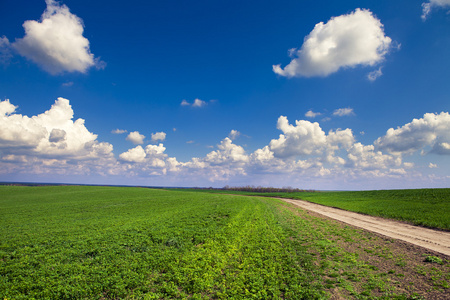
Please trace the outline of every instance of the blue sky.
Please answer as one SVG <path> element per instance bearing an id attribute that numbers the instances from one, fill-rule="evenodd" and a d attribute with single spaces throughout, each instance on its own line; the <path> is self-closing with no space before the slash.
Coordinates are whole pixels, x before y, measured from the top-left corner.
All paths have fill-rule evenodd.
<path id="1" fill-rule="evenodd" d="M 241 186 L 245 185 L 288 186 L 309 189 L 379 189 L 433 187 L 449 187 L 450 179 L 450 55 L 450 0 L 394 1 L 136 1 L 126 3 L 115 1 L 44 1 L 6 0 L 0 3 L 0 181 L 23 181 L 166 186 Z"/>

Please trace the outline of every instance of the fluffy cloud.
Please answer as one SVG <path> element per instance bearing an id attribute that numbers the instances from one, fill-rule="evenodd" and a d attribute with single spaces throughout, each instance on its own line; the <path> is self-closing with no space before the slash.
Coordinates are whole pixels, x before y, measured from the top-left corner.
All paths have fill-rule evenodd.
<path id="1" fill-rule="evenodd" d="M 211 164 L 217 165 L 221 164 L 238 163 L 244 163 L 248 161 L 249 157 L 245 154 L 245 150 L 240 146 L 233 144 L 232 140 L 227 137 L 218 145 L 218 150 L 211 152 L 206 156 L 205 161 Z"/>
<path id="2" fill-rule="evenodd" d="M 431 152 L 444 155 L 450 155 L 450 114 L 447 112 L 441 112 L 440 114 L 430 113 L 425 114 L 423 118 L 415 119 L 411 122 L 395 129 L 391 128 L 387 131 L 385 136 L 378 138 L 375 142 L 375 146 L 382 150 L 392 153 L 411 153 L 426 147 L 431 147 Z"/>
<path id="3" fill-rule="evenodd" d="M 446 8 L 450 7 L 450 0 L 431 0 L 428 2 L 422 3 L 422 19 L 425 21 L 431 12 L 432 9 L 435 8 Z"/>
<path id="4" fill-rule="evenodd" d="M 321 113 L 315 112 L 314 112 L 311 110 L 309 110 L 306 114 L 305 112 L 305 116 L 309 118 L 315 118 L 317 116 L 321 115 Z"/>
<path id="5" fill-rule="evenodd" d="M 242 147 L 234 144 L 231 139 L 227 137 L 221 141 L 221 142 L 217 147 L 218 149 L 210 152 L 203 158 L 192 158 L 189 162 L 180 164 L 184 168 L 180 171 L 188 176 L 205 179 L 209 181 L 222 181 L 238 175 L 246 175 L 246 170 L 249 166 L 250 158 Z"/>
<path id="6" fill-rule="evenodd" d="M 287 117 L 283 116 L 280 116 L 277 123 L 277 128 L 284 133 L 280 134 L 278 139 L 271 140 L 269 146 L 271 151 L 273 151 L 276 157 L 285 158 L 300 155 L 319 154 L 326 143 L 326 135 L 317 122 L 312 123 L 304 120 L 296 120 L 296 126 L 289 124 Z"/>
<path id="7" fill-rule="evenodd" d="M 236 138 L 240 136 L 241 133 L 239 131 L 235 130 L 231 130 L 228 136 L 231 140 L 235 140 Z"/>
<path id="8" fill-rule="evenodd" d="M 395 156 L 384 154 L 380 151 L 375 151 L 373 145 L 369 145 L 365 146 L 360 143 L 356 143 L 348 150 L 348 158 L 346 166 L 354 169 L 356 168 L 373 170 L 376 169 L 388 169 L 397 168 L 402 165 L 402 161 L 400 156 Z"/>
<path id="9" fill-rule="evenodd" d="M 336 109 L 333 113 L 334 116 L 349 116 L 354 115 L 354 113 L 353 108 L 339 108 L 341 109 Z"/>
<path id="10" fill-rule="evenodd" d="M 193 104 L 191 105 L 194 107 L 201 107 L 207 104 L 206 103 L 206 102 L 199 99 L 195 99 Z"/>
<path id="11" fill-rule="evenodd" d="M 114 163 L 113 148 L 111 144 L 97 141 L 97 135 L 92 133 L 85 127 L 83 118 L 73 121 L 73 111 L 68 99 L 58 98 L 49 110 L 41 114 L 30 117 L 14 113 L 17 107 L 6 100 L 0 102 L 0 151 L 0 162 L 1 168 L 10 172 L 15 171 L 36 174 L 48 173 L 59 174 L 75 173 L 80 174 L 87 174 L 92 172 L 103 173 Z"/>
<path id="12" fill-rule="evenodd" d="M 111 133 L 116 134 L 122 134 L 127 132 L 127 130 L 117 129 L 113 130 L 112 129 Z"/>
<path id="13" fill-rule="evenodd" d="M 302 76 L 306 77 L 319 76 L 326 76 L 337 71 L 341 68 L 350 67 L 355 67 L 359 65 L 368 66 L 373 66 L 383 61 L 390 48 L 392 40 L 384 34 L 383 24 L 368 10 L 357 9 L 349 14 L 331 18 L 325 25 L 322 21 L 316 25 L 310 34 L 306 37 L 302 46 L 299 50 L 295 49 L 290 50 L 291 56 L 295 56 L 287 66 L 283 68 L 279 65 L 273 65 L 273 71 L 282 76 L 291 77 Z"/>
<path id="14" fill-rule="evenodd" d="M 130 132 L 126 138 L 126 139 L 134 144 L 143 144 L 144 142 L 145 136 L 141 134 L 137 131 L 132 131 L 134 132 Z"/>
<path id="15" fill-rule="evenodd" d="M 153 142 L 160 141 L 164 141 L 166 137 L 166 133 L 162 132 L 155 132 L 157 133 L 152 133 L 151 135 L 151 139 Z"/>
<path id="16" fill-rule="evenodd" d="M 41 17 L 40 21 L 29 20 L 24 22 L 25 36 L 12 43 L 12 47 L 16 49 L 18 53 L 34 62 L 46 71 L 53 75 L 64 72 L 79 72 L 84 73 L 92 66 L 102 67 L 105 63 L 96 60 L 90 51 L 89 42 L 83 35 L 83 23 L 81 19 L 75 15 L 71 13 L 66 5 L 59 5 L 55 0 L 46 0 L 47 7 Z"/>
<path id="17" fill-rule="evenodd" d="M 376 180 L 387 182 L 411 180 L 421 181 L 426 179 L 413 169 L 414 164 L 403 161 L 403 154 L 418 151 L 431 152 L 450 155 L 450 113 L 427 114 L 423 117 L 396 129 L 389 129 L 386 135 L 376 140 L 373 145 L 365 145 L 356 140 L 351 129 L 335 129 L 325 132 L 319 124 L 303 120 L 297 120 L 291 125 L 286 117 L 280 115 L 276 127 L 282 132 L 278 139 L 272 139 L 269 144 L 248 153 L 242 146 L 235 144 L 231 138 L 238 131 L 231 131 L 230 136 L 225 138 L 211 151 L 202 157 L 195 157 L 186 162 L 178 162 L 175 157 L 169 157 L 163 144 L 142 146 L 138 145 L 120 154 L 116 160 L 112 152 L 112 144 L 97 142 L 97 136 L 87 130 L 82 119 L 73 120 L 73 111 L 67 99 L 59 98 L 47 112 L 31 117 L 15 114 L 17 107 L 6 100 L 0 102 L 0 176 L 4 178 L 15 172 L 31 174 L 39 177 L 43 174 L 74 175 L 99 174 L 107 178 L 111 176 L 120 176 L 120 183 L 125 178 L 129 178 L 129 184 L 138 180 L 145 184 L 145 178 L 152 177 L 152 184 L 171 185 L 205 185 L 211 182 L 242 185 L 247 183 L 274 185 L 283 185 L 287 184 L 303 186 L 308 182 L 328 182 L 327 188 L 339 188 L 341 183 L 356 182 L 365 182 L 358 188 L 368 188 L 367 181 L 371 184 Z M 437 164 L 429 163 L 428 168 L 435 169 Z"/>
<path id="18" fill-rule="evenodd" d="M 120 159 L 127 162 L 142 162 L 145 160 L 146 154 L 144 149 L 140 145 L 132 149 L 129 149 L 128 151 L 121 154 L 119 156 Z"/>
<path id="19" fill-rule="evenodd" d="M 127 165 L 126 172 L 138 174 L 142 176 L 157 175 L 165 175 L 168 171 L 175 172 L 179 170 L 178 167 L 180 164 L 175 158 L 169 157 L 164 153 L 166 149 L 162 143 L 158 145 L 147 145 L 144 150 L 140 145 L 119 155 L 119 157 L 123 162 L 132 163 L 132 165 Z"/>

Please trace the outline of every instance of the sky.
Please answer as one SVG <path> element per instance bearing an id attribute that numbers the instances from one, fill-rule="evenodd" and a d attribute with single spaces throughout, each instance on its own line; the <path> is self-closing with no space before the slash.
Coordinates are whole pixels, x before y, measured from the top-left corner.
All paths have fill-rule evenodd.
<path id="1" fill-rule="evenodd" d="M 70 0 L 0 0 L 0 181 L 135 185 L 177 187 L 266 186 L 324 190 L 355 190 L 450 187 L 450 0 L 336 1 L 303 1 L 299 0 L 257 1 L 214 0 L 186 1 L 152 1 L 136 0 L 131 2 Z"/>

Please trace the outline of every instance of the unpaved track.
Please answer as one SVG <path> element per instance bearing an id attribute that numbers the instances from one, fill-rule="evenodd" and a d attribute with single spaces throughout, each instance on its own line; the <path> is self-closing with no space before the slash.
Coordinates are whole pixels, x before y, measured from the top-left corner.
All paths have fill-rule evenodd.
<path id="1" fill-rule="evenodd" d="M 297 200 L 277 198 L 305 209 L 351 225 L 384 235 L 385 236 L 405 241 L 434 251 L 450 256 L 450 232 L 439 231 L 411 225 L 391 220 L 365 215 L 325 206 L 301 200 Z"/>

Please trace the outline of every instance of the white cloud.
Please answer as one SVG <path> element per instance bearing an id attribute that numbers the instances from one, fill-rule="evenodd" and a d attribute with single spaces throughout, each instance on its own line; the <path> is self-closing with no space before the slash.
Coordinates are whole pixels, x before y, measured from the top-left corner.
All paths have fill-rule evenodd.
<path id="1" fill-rule="evenodd" d="M 141 134 L 137 131 L 132 131 L 134 132 L 130 132 L 126 139 L 134 144 L 143 144 L 144 142 L 145 136 Z"/>
<path id="2" fill-rule="evenodd" d="M 130 174 L 146 177 L 147 176 L 158 176 L 165 175 L 169 172 L 178 172 L 180 163 L 175 158 L 171 157 L 164 153 L 165 149 L 166 149 L 161 142 L 159 145 L 147 145 L 144 150 L 141 145 L 131 149 L 119 155 L 119 158 L 126 163 L 132 163 L 126 165 L 127 169 L 125 170 Z"/>
<path id="3" fill-rule="evenodd" d="M 439 167 L 435 164 L 431 163 L 430 162 L 428 167 L 431 168 L 436 168 Z"/>
<path id="4" fill-rule="evenodd" d="M 84 28 L 82 20 L 78 17 L 70 12 L 68 7 L 53 0 L 46 0 L 47 7 L 41 17 L 40 21 L 29 20 L 24 22 L 25 36 L 15 41 L 12 45 L 18 52 L 18 53 L 34 62 L 46 71 L 53 75 L 64 72 L 79 72 L 84 73 L 92 66 L 102 67 L 105 63 L 95 59 L 89 48 L 89 41 L 83 35 Z"/>
<path id="5" fill-rule="evenodd" d="M 221 142 L 218 146 L 218 150 L 208 153 L 205 159 L 206 162 L 216 165 L 220 164 L 231 163 L 244 163 L 248 161 L 249 157 L 245 154 L 245 150 L 240 146 L 233 144 L 232 140 L 228 137 L 221 141 Z"/>
<path id="6" fill-rule="evenodd" d="M 403 126 L 396 129 L 390 128 L 383 137 L 378 138 L 375 142 L 375 144 L 379 149 L 393 153 L 411 153 L 427 147 L 431 147 L 430 152 L 445 155 L 450 155 L 450 114 L 447 112 L 441 112 L 440 114 L 430 113 L 426 113 L 421 119 L 413 119 L 413 121 Z"/>
<path id="7" fill-rule="evenodd" d="M 192 104 L 188 102 L 189 101 L 183 99 L 181 103 L 181 106 L 189 106 L 198 108 L 203 107 L 207 105 L 207 102 L 200 99 L 196 98 Z M 215 102 L 215 100 L 211 100 L 210 102 Z"/>
<path id="8" fill-rule="evenodd" d="M 231 140 L 234 140 L 242 134 L 239 131 L 235 130 L 231 130 L 228 136 Z"/>
<path id="9" fill-rule="evenodd" d="M 401 167 L 402 161 L 399 156 L 395 156 L 384 154 L 380 151 L 375 151 L 373 145 L 363 145 L 360 143 L 356 143 L 348 150 L 348 158 L 346 166 L 352 168 L 358 168 L 367 170 L 382 169 L 389 169 Z"/>
<path id="10" fill-rule="evenodd" d="M 312 32 L 305 38 L 301 49 L 296 50 L 296 57 L 283 69 L 280 65 L 273 65 L 273 71 L 281 76 L 292 77 L 299 77 L 326 76 L 338 71 L 340 68 L 355 67 L 359 65 L 368 66 L 372 66 L 377 64 L 384 60 L 385 55 L 389 52 L 392 40 L 384 32 L 383 25 L 380 20 L 373 16 L 371 11 L 364 9 L 357 9 L 349 14 L 331 18 L 325 25 L 323 22 L 316 24 Z M 292 56 L 295 51 L 291 49 L 290 52 Z"/>
<path id="11" fill-rule="evenodd" d="M 15 111 L 17 107 L 10 103 L 9 99 L 4 100 L 6 101 L 1 101 L 0 104 L 0 116 L 7 116 L 11 114 Z"/>
<path id="12" fill-rule="evenodd" d="M 334 116 L 348 116 L 355 115 L 353 108 L 339 108 L 341 109 L 336 109 L 333 113 Z"/>
<path id="13" fill-rule="evenodd" d="M 191 105 L 194 107 L 201 107 L 206 105 L 206 102 L 202 100 L 199 99 L 195 99 L 193 104 Z"/>
<path id="14" fill-rule="evenodd" d="M 166 133 L 162 132 L 155 132 L 157 133 L 152 133 L 151 135 L 151 139 L 153 142 L 160 141 L 164 141 L 166 137 Z"/>
<path id="15" fill-rule="evenodd" d="M 320 153 L 326 142 L 326 135 L 317 122 L 312 123 L 308 121 L 302 120 L 295 121 L 296 126 L 289 124 L 287 117 L 283 116 L 280 116 L 277 123 L 277 128 L 283 132 L 278 139 L 271 139 L 269 146 L 271 151 L 273 151 L 276 157 L 285 158 L 300 155 L 308 155 Z"/>
<path id="16" fill-rule="evenodd" d="M 112 130 L 111 133 L 116 134 L 122 134 L 127 132 L 127 130 L 119 129 L 114 129 L 116 130 Z"/>
<path id="17" fill-rule="evenodd" d="M 373 82 L 374 81 L 378 78 L 383 75 L 382 71 L 382 67 L 379 68 L 369 73 L 368 74 L 367 76 L 368 80 Z"/>
<path id="18" fill-rule="evenodd" d="M 116 160 L 112 152 L 112 144 L 97 142 L 97 136 L 87 130 L 82 119 L 73 121 L 73 111 L 67 99 L 59 98 L 47 112 L 31 117 L 15 114 L 17 108 L 7 100 L 0 102 L 0 179 L 8 179 L 12 173 L 32 174 L 38 179 L 45 174 L 56 174 L 61 181 L 67 174 L 79 174 L 87 181 L 85 174 L 98 174 L 107 178 L 117 176 L 117 181 L 138 184 L 148 184 L 147 177 L 152 177 L 152 184 L 169 185 L 204 186 L 211 182 L 242 185 L 246 184 L 291 185 L 308 188 L 316 188 L 310 184 L 319 183 L 322 188 L 366 188 L 385 187 L 400 188 L 394 184 L 413 184 L 426 182 L 436 182 L 448 186 L 449 177 L 443 179 L 439 177 L 428 179 L 421 175 L 412 162 L 403 162 L 403 154 L 418 150 L 450 155 L 450 113 L 425 114 L 423 118 L 404 125 L 379 138 L 373 145 L 364 145 L 356 140 L 351 129 L 332 129 L 326 133 L 319 124 L 299 119 L 292 125 L 285 116 L 279 116 L 277 127 L 283 134 L 251 153 L 247 153 L 243 147 L 234 143 L 230 137 L 224 138 L 216 148 L 202 157 L 195 157 L 186 162 L 178 162 L 175 157 L 169 157 L 163 144 L 142 146 L 138 145 L 120 154 Z M 428 167 L 435 168 L 435 164 L 429 162 Z M 380 182 L 386 185 L 375 185 Z"/>
<path id="19" fill-rule="evenodd" d="M 97 158 L 101 157 L 108 158 L 112 157 L 112 145 L 105 143 L 100 143 L 96 140 L 98 136 L 88 131 L 84 124 L 85 120 L 81 119 L 73 120 L 73 111 L 68 99 L 58 98 L 49 110 L 36 116 L 29 117 L 14 113 L 17 107 L 13 105 L 7 100 L 0 102 L 0 140 L 0 155 L 22 155 L 27 159 L 44 158 L 73 159 L 80 160 Z"/>
<path id="20" fill-rule="evenodd" d="M 446 8 L 450 7 L 450 0 L 430 0 L 430 1 L 422 3 L 422 19 L 425 21 L 431 12 L 432 8 Z"/>
<path id="21" fill-rule="evenodd" d="M 309 110 L 306 114 L 305 112 L 305 116 L 309 118 L 315 118 L 317 116 L 321 115 L 321 113 L 315 112 L 314 112 L 311 110 Z"/>
<path id="22" fill-rule="evenodd" d="M 146 155 L 145 150 L 141 147 L 143 146 L 138 145 L 137 147 L 128 150 L 128 151 L 121 154 L 119 156 L 120 159 L 129 162 L 143 162 L 145 159 Z"/>

